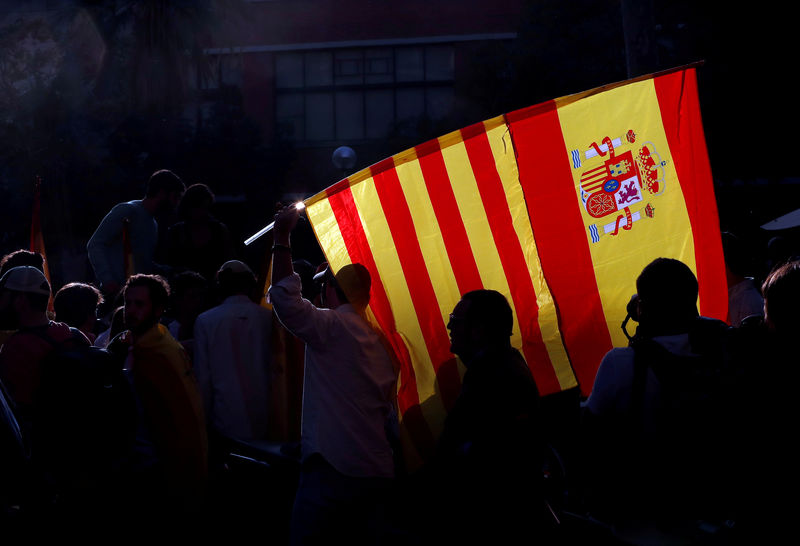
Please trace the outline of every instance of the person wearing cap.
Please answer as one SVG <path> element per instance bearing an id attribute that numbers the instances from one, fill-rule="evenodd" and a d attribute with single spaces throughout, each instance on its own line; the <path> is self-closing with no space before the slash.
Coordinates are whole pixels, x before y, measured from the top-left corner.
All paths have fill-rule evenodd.
<path id="1" fill-rule="evenodd" d="M 379 335 L 365 319 L 364 312 L 369 301 L 370 275 L 361 263 L 345 266 L 335 273 L 328 269 L 322 273 L 321 309 L 301 297 L 301 279 L 292 269 L 290 234 L 298 222 L 299 213 L 294 206 L 282 208 L 275 216 L 272 284 L 269 295 L 277 316 L 284 326 L 306 344 L 301 436 L 301 474 L 292 515 L 290 538 L 292 543 L 301 544 L 324 540 L 346 539 L 350 541 L 373 543 L 380 541 L 383 504 L 381 500 L 391 485 L 394 474 L 394 458 L 386 427 L 392 415 L 396 378 L 394 365 Z"/>
<path id="2" fill-rule="evenodd" d="M 236 259 L 223 263 L 215 276 L 220 295 L 224 298 L 219 305 L 198 315 L 194 325 L 194 367 L 210 430 L 224 438 L 246 441 L 267 439 L 268 427 L 270 357 L 270 344 L 273 312 L 250 299 L 256 285 L 256 276 L 246 264 Z"/>
<path id="3" fill-rule="evenodd" d="M 16 330 L 0 348 L 0 379 L 16 405 L 19 419 L 24 433 L 30 425 L 42 376 L 42 363 L 55 346 L 72 343 L 90 345 L 89 340 L 80 332 L 73 330 L 66 324 L 49 320 L 47 308 L 51 292 L 49 282 L 40 270 L 31 266 L 19 266 L 8 270 L 0 280 L 0 329 Z"/>

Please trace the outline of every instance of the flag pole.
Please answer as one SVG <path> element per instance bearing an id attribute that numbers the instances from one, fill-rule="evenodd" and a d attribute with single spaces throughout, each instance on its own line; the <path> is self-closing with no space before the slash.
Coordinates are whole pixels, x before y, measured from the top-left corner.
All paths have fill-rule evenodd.
<path id="1" fill-rule="evenodd" d="M 269 224 L 254 234 L 244 241 L 244 245 L 248 246 L 261 237 L 266 234 L 270 232 L 274 227 L 274 221 Z M 301 201 L 295 204 L 296 209 L 299 211 L 305 210 L 305 203 Z"/>

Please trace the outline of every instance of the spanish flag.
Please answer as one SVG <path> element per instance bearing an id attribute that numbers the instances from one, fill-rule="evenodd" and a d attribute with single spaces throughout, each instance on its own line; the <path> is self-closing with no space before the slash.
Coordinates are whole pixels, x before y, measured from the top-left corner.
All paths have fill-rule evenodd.
<path id="1" fill-rule="evenodd" d="M 600 360 L 610 348 L 628 343 L 620 328 L 638 275 L 646 264 L 660 256 L 680 259 L 696 272 L 700 285 L 700 310 L 703 315 L 724 319 L 727 313 L 727 290 L 715 198 L 700 115 L 694 67 L 684 67 L 561 98 L 478 123 L 393 156 L 351 176 L 306 201 L 307 215 L 334 271 L 353 261 L 364 264 L 373 276 L 370 315 L 386 335 L 400 363 L 398 401 L 409 460 L 425 460 L 441 430 L 445 416 L 459 394 L 463 367 L 449 350 L 448 316 L 464 292 L 482 287 L 504 293 L 515 314 L 512 344 L 521 350 L 543 395 L 577 386 L 588 395 Z"/>

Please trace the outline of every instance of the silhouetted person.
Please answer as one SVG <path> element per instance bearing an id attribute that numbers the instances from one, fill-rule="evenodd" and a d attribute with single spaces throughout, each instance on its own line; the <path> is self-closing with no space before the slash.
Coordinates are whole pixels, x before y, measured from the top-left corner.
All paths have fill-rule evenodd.
<path id="1" fill-rule="evenodd" d="M 152 174 L 148 181 L 144 198 L 116 204 L 103 219 L 90 239 L 87 245 L 88 256 L 102 291 L 112 300 L 126 279 L 123 233 L 125 221 L 128 227 L 131 267 L 133 273 L 158 273 L 162 272 L 154 260 L 158 239 L 158 224 L 155 217 L 164 212 L 175 209 L 185 189 L 184 182 L 170 170 L 160 170 Z"/>
<path id="2" fill-rule="evenodd" d="M 769 239 L 767 247 L 767 273 L 784 264 L 790 261 L 798 260 L 797 249 L 790 238 L 779 235 Z"/>
<path id="3" fill-rule="evenodd" d="M 752 256 L 741 239 L 732 233 L 723 231 L 722 236 L 723 249 L 725 258 L 729 308 L 728 321 L 730 325 L 736 327 L 740 326 L 743 320 L 752 316 L 763 316 L 763 297 L 752 275 L 754 261 Z"/>
<path id="4" fill-rule="evenodd" d="M 171 335 L 183 345 L 192 360 L 194 360 L 194 323 L 198 316 L 209 308 L 210 294 L 209 282 L 199 273 L 192 271 L 184 271 L 175 275 L 170 282 L 171 291 L 168 311 L 169 319 L 164 321 Z"/>
<path id="5" fill-rule="evenodd" d="M 78 329 L 93 343 L 96 337 L 95 330 L 97 319 L 97 309 L 103 302 L 103 296 L 97 288 L 89 284 L 76 282 L 65 285 L 56 293 L 53 303 L 56 319 Z"/>
<path id="6" fill-rule="evenodd" d="M 679 532 L 681 525 L 707 518 L 713 519 L 715 525 L 729 517 L 736 484 L 733 472 L 738 467 L 735 430 L 741 420 L 734 410 L 742 404 L 734 400 L 736 375 L 725 360 L 726 340 L 731 330 L 721 321 L 700 317 L 697 310 L 698 282 L 690 268 L 676 259 L 658 258 L 645 267 L 636 282 L 637 294 L 629 305 L 629 314 L 639 324 L 629 347 L 613 349 L 606 354 L 599 366 L 591 394 L 586 403 L 587 460 L 590 466 L 590 505 L 595 515 L 610 520 L 624 533 L 640 526 L 654 532 Z"/>
<path id="7" fill-rule="evenodd" d="M 545 508 L 540 481 L 541 477 L 542 432 L 538 423 L 539 397 L 537 386 L 523 357 L 511 344 L 513 322 L 512 311 L 505 297 L 494 290 L 476 290 L 464 294 L 451 313 L 447 326 L 450 331 L 451 352 L 459 356 L 466 369 L 460 394 L 447 416 L 437 449 L 435 469 L 443 476 L 442 491 L 446 492 L 441 510 L 445 517 L 444 537 L 452 536 L 455 541 L 474 543 L 500 542 L 527 537 L 534 541 L 548 531 L 544 520 Z"/>
<path id="8" fill-rule="evenodd" d="M 0 261 L 0 278 L 11 268 L 22 266 L 30 266 L 44 272 L 44 257 L 39 253 L 23 249 L 19 249 L 5 255 Z M 0 325 L 0 348 L 6 340 L 13 334 L 13 330 L 8 330 Z"/>
<path id="9" fill-rule="evenodd" d="M 278 318 L 287 329 L 306 343 L 301 443 L 302 457 L 301 475 L 292 516 L 291 541 L 295 544 L 315 544 L 322 541 L 379 544 L 384 531 L 382 513 L 385 508 L 385 497 L 394 475 L 393 453 L 385 427 L 393 411 L 396 376 L 393 363 L 380 336 L 365 319 L 364 313 L 370 298 L 370 275 L 362 264 L 353 264 L 343 267 L 335 275 L 329 270 L 323 271 L 322 309 L 301 297 L 301 277 L 293 272 L 289 235 L 296 225 L 299 215 L 294 206 L 284 208 L 275 215 L 272 285 L 269 294 Z"/>
<path id="10" fill-rule="evenodd" d="M 123 292 L 125 304 L 125 323 L 131 335 L 131 348 L 124 367 L 132 379 L 135 392 L 140 402 L 144 428 L 140 431 L 139 452 L 144 465 L 151 462 L 149 477 L 153 479 L 152 501 L 161 503 L 165 514 L 177 511 L 197 509 L 205 493 L 207 474 L 207 435 L 201 399 L 188 357 L 184 349 L 159 321 L 168 303 L 169 289 L 165 280 L 157 275 L 134 275 L 128 279 Z"/>
<path id="11" fill-rule="evenodd" d="M 247 265 L 239 261 L 233 260 L 224 263 L 217 274 L 218 291 L 223 300 L 220 304 L 198 316 L 194 326 L 195 349 L 194 368 L 205 407 L 207 420 L 211 429 L 224 438 L 247 441 L 268 439 L 269 384 L 272 311 L 255 303 L 250 297 L 256 284 L 256 277 Z"/>
<path id="12" fill-rule="evenodd" d="M 8 270 L 0 280 L 0 329 L 17 330 L 0 348 L 0 378 L 17 407 L 19 421 L 24 434 L 30 426 L 34 415 L 43 372 L 42 364 L 55 345 L 75 343 L 89 345 L 88 339 L 79 332 L 72 331 L 68 325 L 50 320 L 47 314 L 47 307 L 51 292 L 49 283 L 41 271 L 31 266 L 21 266 Z"/>
<path id="13" fill-rule="evenodd" d="M 186 270 L 199 272 L 205 279 L 212 279 L 221 265 L 234 257 L 234 245 L 227 226 L 212 216 L 211 211 L 215 196 L 206 184 L 193 184 L 187 188 L 178 206 L 179 221 L 170 227 L 167 234 L 165 261 L 179 271 Z"/>
<path id="14" fill-rule="evenodd" d="M 69 434 L 65 426 L 55 426 L 61 416 L 83 414 L 73 411 L 74 407 L 61 407 L 53 411 L 54 402 L 59 394 L 64 393 L 67 399 L 71 393 L 73 385 L 69 380 L 80 372 L 66 362 L 53 360 L 60 350 L 77 350 L 90 345 L 88 339 L 79 331 L 63 323 L 50 320 L 47 313 L 50 287 L 43 273 L 33 266 L 20 266 L 8 270 L 0 280 L 0 328 L 16 330 L 0 349 L 0 381 L 7 389 L 6 393 L 13 403 L 21 435 L 31 456 L 31 480 L 25 492 L 28 497 L 26 504 L 36 510 L 54 508 L 63 494 L 74 488 L 73 478 L 79 472 L 80 454 L 84 453 L 87 427 L 85 423 L 73 423 L 80 432 L 69 436 L 77 444 L 69 446 L 63 439 Z M 80 408 L 82 400 L 75 400 L 73 405 Z M 56 377 L 68 379 L 63 381 L 54 381 Z M 56 390 L 55 382 L 61 390 Z"/>

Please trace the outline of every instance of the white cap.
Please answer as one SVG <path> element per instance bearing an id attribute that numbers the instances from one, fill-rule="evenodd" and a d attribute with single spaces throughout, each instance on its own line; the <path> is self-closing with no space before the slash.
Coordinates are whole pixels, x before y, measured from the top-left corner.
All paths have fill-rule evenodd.
<path id="1" fill-rule="evenodd" d="M 0 285 L 3 289 L 20 292 L 39 294 L 49 296 L 51 295 L 50 285 L 44 274 L 37 268 L 30 266 L 18 266 L 7 271 L 0 281 Z"/>

